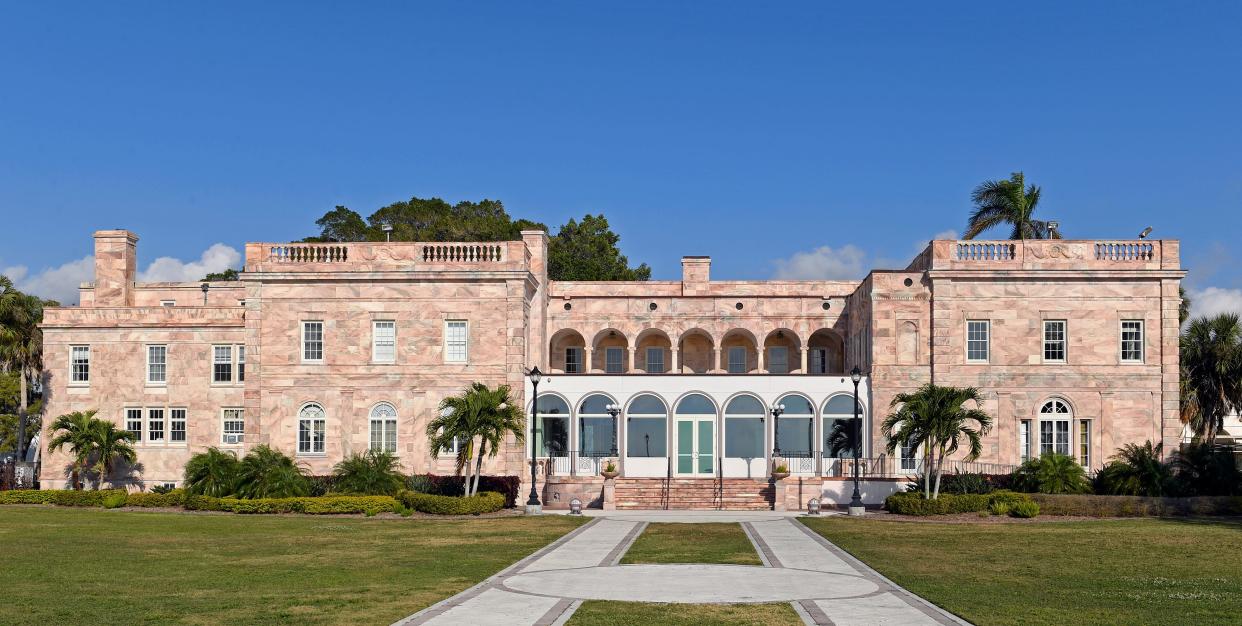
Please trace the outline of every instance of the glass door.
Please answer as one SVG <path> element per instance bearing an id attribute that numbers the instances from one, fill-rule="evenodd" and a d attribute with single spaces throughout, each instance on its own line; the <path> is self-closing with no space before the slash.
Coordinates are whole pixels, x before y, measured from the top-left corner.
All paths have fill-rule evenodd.
<path id="1" fill-rule="evenodd" d="M 713 417 L 695 417 L 693 418 L 678 418 L 676 424 L 676 434 L 677 438 L 676 449 L 677 453 L 676 474 L 684 476 L 712 476 L 715 471 L 715 456 L 714 449 L 715 433 Z"/>

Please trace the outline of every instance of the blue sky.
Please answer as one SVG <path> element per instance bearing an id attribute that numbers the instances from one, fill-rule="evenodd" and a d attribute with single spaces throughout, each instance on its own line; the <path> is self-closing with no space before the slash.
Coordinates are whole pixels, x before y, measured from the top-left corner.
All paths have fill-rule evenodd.
<path id="1" fill-rule="evenodd" d="M 1224 308 L 1242 309 L 1242 279 L 1234 250 L 1242 224 L 1242 41 L 1239 3 L 1024 3 L 889 3 L 882 7 L 821 3 L 195 3 L 6 3 L 0 13 L 0 268 L 30 289 L 56 296 L 88 270 L 92 230 L 123 227 L 140 233 L 140 263 L 149 278 L 176 278 L 232 262 L 245 241 L 296 239 L 316 232 L 313 220 L 339 203 L 363 213 L 411 196 L 503 200 L 511 214 L 556 225 L 587 212 L 607 214 L 632 261 L 652 264 L 655 278 L 677 278 L 682 254 L 711 254 L 714 278 L 843 277 L 909 260 L 921 241 L 963 227 L 974 185 L 1019 169 L 1043 189 L 1041 216 L 1060 220 L 1069 237 L 1131 237 L 1150 224 L 1158 237 L 1180 238 L 1192 289 Z"/>

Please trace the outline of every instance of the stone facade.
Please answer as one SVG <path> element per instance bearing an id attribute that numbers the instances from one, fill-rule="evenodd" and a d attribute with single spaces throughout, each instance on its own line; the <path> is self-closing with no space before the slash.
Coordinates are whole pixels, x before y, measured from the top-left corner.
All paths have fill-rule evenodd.
<path id="1" fill-rule="evenodd" d="M 566 476 L 558 485 L 596 484 L 570 479 L 598 474 L 588 467 L 601 456 L 590 429 L 608 422 L 579 408 L 594 393 L 622 406 L 614 435 L 623 477 L 673 475 L 684 438 L 675 430 L 683 400 L 700 395 L 716 421 L 689 455 L 723 475 L 766 476 L 779 426 L 769 410 L 777 404 L 812 406 L 811 414 L 780 416 L 781 423 L 806 432 L 785 449 L 798 484 L 835 484 L 843 465 L 822 456 L 831 399 L 853 393 L 847 371 L 859 367 L 868 459 L 889 456 L 875 426 L 896 394 L 929 383 L 980 387 L 997 425 L 987 437 L 982 462 L 1006 467 L 1039 452 L 1043 421 L 1064 421 L 1047 434 L 1095 469 L 1124 442 L 1163 441 L 1169 450 L 1177 440 L 1178 284 L 1182 276 L 1177 241 L 1039 241 L 975 242 L 935 241 L 904 270 L 874 270 L 861 281 L 712 281 L 707 257 L 685 257 L 681 281 L 619 282 L 549 282 L 546 271 L 547 237 L 540 231 L 524 232 L 521 241 L 485 243 L 248 244 L 241 281 L 209 284 L 136 284 L 137 237 L 127 231 L 96 232 L 96 281 L 82 286 L 80 306 L 48 309 L 44 322 L 47 415 L 92 409 L 122 425 L 140 408 L 145 430 L 131 484 L 177 483 L 188 456 L 212 445 L 242 452 L 263 443 L 293 454 L 315 474 L 328 473 L 337 461 L 372 444 L 372 416 L 396 420 L 396 449 L 406 472 L 451 473 L 452 458 L 428 449 L 424 432 L 441 399 L 475 382 L 511 386 L 529 409 L 532 389 L 523 372 L 534 364 L 549 374 L 539 391 L 561 399 L 568 408 L 562 443 L 540 452 L 540 473 Z M 629 431 L 630 404 L 645 394 L 658 398 L 667 415 L 665 461 L 635 457 Z M 726 407 L 745 394 L 762 403 L 762 453 L 742 464 L 730 462 Z M 511 440 L 484 471 L 528 477 L 529 450 Z M 48 487 L 64 485 L 67 456 L 44 451 L 41 480 Z M 987 358 L 967 359 L 967 324 L 987 322 Z M 1064 322 L 1063 359 L 1045 359 L 1045 321 Z M 1122 360 L 1122 323 L 1141 323 L 1141 356 Z M 300 441 L 299 417 L 322 418 L 322 441 Z M 150 346 L 163 346 L 166 377 L 153 381 L 149 372 Z M 75 381 L 70 357 L 89 345 L 89 377 Z M 376 334 L 392 328 L 392 358 L 377 358 Z M 322 336 L 322 359 L 304 345 L 306 322 Z M 225 410 L 244 417 L 244 433 L 224 432 Z M 186 420 L 183 440 L 171 437 L 173 409 Z M 231 379 L 221 382 L 215 368 L 226 353 Z M 154 441 L 148 420 L 153 409 L 164 436 Z M 1051 399 L 1069 412 L 1040 415 Z M 788 447 L 803 447 L 799 461 Z"/>

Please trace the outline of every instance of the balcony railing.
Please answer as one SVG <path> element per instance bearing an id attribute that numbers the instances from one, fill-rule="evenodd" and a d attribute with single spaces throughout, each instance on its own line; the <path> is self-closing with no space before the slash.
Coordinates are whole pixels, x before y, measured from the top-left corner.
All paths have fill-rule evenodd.
<path id="1" fill-rule="evenodd" d="M 337 243 L 248 243 L 246 247 L 246 268 L 248 272 L 261 271 L 291 271 L 295 265 L 297 271 L 361 271 L 395 269 L 405 270 L 423 268 L 441 270 L 461 268 L 476 269 L 518 269 L 526 266 L 528 255 L 523 241 L 504 241 L 500 242 L 359 242 Z"/>
<path id="2" fill-rule="evenodd" d="M 1126 241 L 1041 239 L 1035 240 L 990 241 L 964 240 L 938 240 L 932 242 L 930 259 L 924 253 L 916 263 L 921 268 L 930 263 L 929 269 L 1035 269 L 1099 269 L 1108 270 L 1127 269 L 1180 269 L 1179 244 L 1174 240 L 1132 240 Z"/>

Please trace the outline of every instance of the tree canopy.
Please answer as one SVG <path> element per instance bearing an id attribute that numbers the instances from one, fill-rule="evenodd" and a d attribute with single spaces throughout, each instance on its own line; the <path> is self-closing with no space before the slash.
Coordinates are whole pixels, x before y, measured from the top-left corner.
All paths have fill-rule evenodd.
<path id="1" fill-rule="evenodd" d="M 215 272 L 209 273 L 199 282 L 235 281 L 240 280 L 240 274 L 239 270 L 230 268 L 225 270 L 222 272 Z"/>
<path id="2" fill-rule="evenodd" d="M 390 237 L 394 241 L 507 241 L 519 239 L 522 230 L 549 230 L 545 224 L 510 216 L 500 200 L 462 201 L 452 205 L 441 198 L 412 198 L 380 208 L 365 219 L 354 210 L 339 205 L 315 221 L 321 233 L 303 240 L 310 242 L 383 241 Z M 649 280 L 651 271 L 645 263 L 633 268 L 619 249 L 619 236 L 613 232 L 604 216 L 587 214 L 579 221 L 570 218 L 549 240 L 549 277 L 554 280 Z M 390 226 L 391 232 L 383 231 L 384 224 Z"/>
<path id="3" fill-rule="evenodd" d="M 971 198 L 975 208 L 969 218 L 967 227 L 962 236 L 963 239 L 973 239 L 983 232 L 995 227 L 1008 226 L 1012 227 L 1009 239 L 1060 239 L 1061 235 L 1046 221 L 1035 219 L 1033 214 L 1040 200 L 1041 188 L 1033 184 L 1026 186 L 1023 172 L 1014 172 L 1008 180 L 989 180 L 982 183 L 972 192 Z"/>

